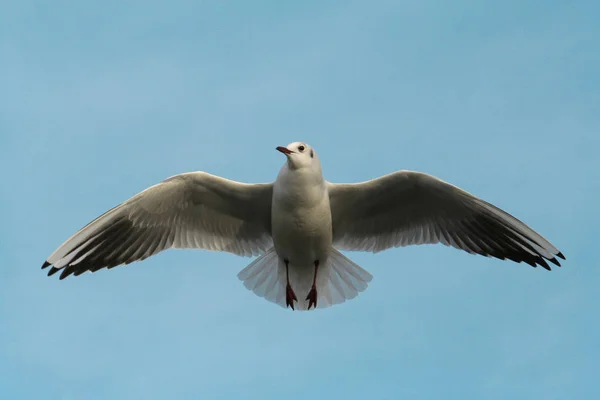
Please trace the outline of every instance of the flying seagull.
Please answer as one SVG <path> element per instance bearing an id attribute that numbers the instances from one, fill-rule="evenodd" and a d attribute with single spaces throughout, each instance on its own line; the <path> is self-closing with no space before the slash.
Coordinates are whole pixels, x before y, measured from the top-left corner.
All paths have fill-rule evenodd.
<path id="1" fill-rule="evenodd" d="M 457 187 L 425 173 L 402 170 L 363 183 L 333 184 L 323 178 L 321 164 L 315 150 L 306 143 L 296 142 L 277 148 L 287 159 L 274 182 L 258 184 L 239 183 L 203 172 L 193 172 L 176 175 L 146 189 L 92 221 L 77 232 L 48 257 L 42 268 L 50 267 L 49 276 L 61 271 L 60 279 L 143 260 L 169 248 L 191 248 L 230 252 L 242 256 L 260 256 L 237 274 L 245 286 L 259 296 L 284 307 L 302 310 L 327 307 L 355 297 L 366 288 L 373 276 L 342 254 L 339 250 L 378 252 L 389 248 L 411 245 L 440 243 L 472 253 L 551 269 L 546 260 L 560 267 L 557 257 L 565 259 L 562 253 L 548 241 L 525 224 L 499 208 Z"/>

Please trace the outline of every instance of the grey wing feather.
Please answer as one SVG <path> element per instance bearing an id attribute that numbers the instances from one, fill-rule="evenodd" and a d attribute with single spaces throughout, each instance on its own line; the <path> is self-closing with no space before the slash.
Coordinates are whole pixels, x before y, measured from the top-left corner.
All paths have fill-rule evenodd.
<path id="1" fill-rule="evenodd" d="M 393 247 L 412 245 L 440 243 L 472 253 L 536 265 L 551 269 L 545 260 L 561 266 L 556 257 L 564 259 L 564 255 L 547 240 L 518 219 L 495 206 L 459 188 L 430 175 L 411 171 L 399 171 L 370 181 L 353 184 L 328 184 L 332 214 L 334 246 L 346 250 L 368 251 L 377 252 Z"/>
<path id="2" fill-rule="evenodd" d="M 250 256 L 260 254 L 272 246 L 270 223 L 271 215 L 272 184 L 246 184 L 232 181 L 202 172 L 194 172 L 174 176 L 141 192 L 87 224 L 58 248 L 44 263 L 43 268 L 50 266 L 49 276 L 62 269 L 61 280 L 71 274 L 78 275 L 86 271 L 94 271 L 142 260 L 170 248 L 194 248 L 228 252 L 243 256 Z"/>

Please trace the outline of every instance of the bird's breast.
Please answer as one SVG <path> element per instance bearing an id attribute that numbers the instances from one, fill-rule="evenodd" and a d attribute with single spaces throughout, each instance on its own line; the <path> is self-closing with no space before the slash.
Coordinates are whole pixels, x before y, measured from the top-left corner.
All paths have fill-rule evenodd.
<path id="1" fill-rule="evenodd" d="M 327 258 L 331 250 L 332 240 L 332 234 L 331 215 L 328 195 L 324 195 L 319 201 L 309 204 L 301 202 L 294 204 L 283 201 L 278 202 L 275 197 L 272 209 L 272 232 L 275 248 L 280 257 L 287 259 L 294 265 L 305 264 L 310 267 L 316 260 L 323 260 Z"/>

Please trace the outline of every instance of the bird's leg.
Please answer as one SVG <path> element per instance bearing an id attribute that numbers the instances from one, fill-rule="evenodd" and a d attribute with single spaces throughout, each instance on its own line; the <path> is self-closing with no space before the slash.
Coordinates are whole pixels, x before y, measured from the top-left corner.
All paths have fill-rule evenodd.
<path id="1" fill-rule="evenodd" d="M 287 282 L 286 291 L 286 307 L 291 307 L 293 311 L 294 310 L 295 310 L 293 302 L 298 300 L 292 288 L 291 287 L 289 279 L 289 260 L 285 259 L 284 258 L 284 262 L 286 267 L 286 278 Z"/>
<path id="2" fill-rule="evenodd" d="M 316 281 L 319 264 L 320 263 L 317 259 L 314 263 L 314 272 L 313 283 L 311 289 L 306 298 L 309 302 L 308 309 L 309 311 L 312 305 L 315 309 L 317 305 L 317 296 Z"/>

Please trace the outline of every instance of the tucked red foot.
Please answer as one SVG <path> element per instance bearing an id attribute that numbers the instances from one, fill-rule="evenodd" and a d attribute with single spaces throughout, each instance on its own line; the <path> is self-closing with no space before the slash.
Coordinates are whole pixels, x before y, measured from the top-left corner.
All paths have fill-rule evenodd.
<path id="1" fill-rule="evenodd" d="M 297 298 L 293 290 L 289 284 L 287 284 L 286 289 L 286 307 L 291 307 L 293 311 L 294 310 L 295 310 L 293 301 L 297 301 Z"/>
<path id="2" fill-rule="evenodd" d="M 315 309 L 317 305 L 317 294 L 316 283 L 317 275 L 319 264 L 319 260 L 315 260 L 314 265 L 314 274 L 312 287 L 306 298 L 309 302 L 308 309 L 309 311 L 312 305 Z"/>
<path id="3" fill-rule="evenodd" d="M 309 310 L 310 310 L 312 305 L 315 309 L 317 305 L 317 290 L 315 285 L 313 285 L 306 298 L 309 302 L 308 309 Z"/>
<path id="4" fill-rule="evenodd" d="M 291 307 L 293 311 L 294 310 L 295 310 L 293 302 L 298 300 L 292 288 L 291 287 L 289 279 L 289 260 L 285 259 L 284 260 L 284 261 L 286 269 L 286 279 L 287 283 L 286 288 L 286 307 Z"/>

